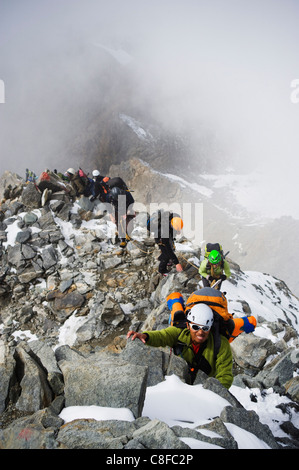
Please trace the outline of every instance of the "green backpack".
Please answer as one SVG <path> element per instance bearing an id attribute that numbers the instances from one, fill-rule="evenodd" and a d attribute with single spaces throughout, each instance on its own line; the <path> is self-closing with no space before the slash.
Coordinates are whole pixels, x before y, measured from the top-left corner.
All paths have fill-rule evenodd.
<path id="1" fill-rule="evenodd" d="M 207 243 L 205 249 L 205 251 L 204 258 L 208 258 L 211 251 L 215 250 L 221 253 L 222 258 L 224 258 L 223 250 L 221 245 L 218 243 Z"/>

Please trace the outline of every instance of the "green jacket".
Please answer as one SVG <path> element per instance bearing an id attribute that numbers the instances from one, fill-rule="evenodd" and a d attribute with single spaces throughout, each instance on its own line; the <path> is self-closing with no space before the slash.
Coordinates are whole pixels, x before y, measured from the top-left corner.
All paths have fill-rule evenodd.
<path id="1" fill-rule="evenodd" d="M 212 332 L 210 332 L 207 341 L 207 345 L 202 354 L 203 356 L 208 362 L 211 368 L 209 376 L 217 378 L 223 386 L 229 389 L 233 382 L 232 365 L 232 354 L 229 342 L 224 336 L 221 336 L 221 345 L 216 360 L 214 356 L 214 341 Z M 152 331 L 144 331 L 148 336 L 146 344 L 153 347 L 163 347 L 168 346 L 172 348 L 179 342 L 183 343 L 183 347 L 181 355 L 192 368 L 194 364 L 195 355 L 192 348 L 190 332 L 188 328 L 182 330 L 182 329 L 171 326 L 162 330 Z"/>
<path id="2" fill-rule="evenodd" d="M 212 276 L 216 278 L 220 277 L 222 273 L 223 275 L 223 269 L 227 278 L 231 277 L 231 273 L 229 263 L 225 260 L 223 260 L 223 268 L 221 265 L 214 268 L 214 276 Z M 211 268 L 209 263 L 208 265 L 208 259 L 204 259 L 201 263 L 201 264 L 198 271 L 201 276 L 206 278 L 208 276 L 206 275 L 211 275 Z"/>

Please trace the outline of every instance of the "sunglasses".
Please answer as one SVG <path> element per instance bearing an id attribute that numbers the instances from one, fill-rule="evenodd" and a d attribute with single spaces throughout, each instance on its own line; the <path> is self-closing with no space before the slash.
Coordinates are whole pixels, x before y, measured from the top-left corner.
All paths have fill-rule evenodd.
<path id="1" fill-rule="evenodd" d="M 210 329 L 210 327 L 208 326 L 202 326 L 197 324 L 191 323 L 189 323 L 189 324 L 194 331 L 197 331 L 201 329 L 202 330 L 205 332 L 209 331 Z"/>

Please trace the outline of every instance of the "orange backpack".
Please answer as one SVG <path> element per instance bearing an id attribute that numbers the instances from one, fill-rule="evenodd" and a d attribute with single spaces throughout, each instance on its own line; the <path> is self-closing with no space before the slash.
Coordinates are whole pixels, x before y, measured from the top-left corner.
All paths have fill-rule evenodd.
<path id="1" fill-rule="evenodd" d="M 227 300 L 224 294 L 218 290 L 209 287 L 205 287 L 192 293 L 187 300 L 185 307 L 183 296 L 178 292 L 174 292 L 166 298 L 168 307 L 171 312 L 169 316 L 169 325 L 181 328 L 187 328 L 187 321 L 186 316 L 189 310 L 195 305 L 199 303 L 204 303 L 212 308 L 214 315 L 214 321 L 212 329 L 215 340 L 215 336 L 218 343 L 220 339 L 220 334 L 226 337 L 231 343 L 241 332 L 249 333 L 255 330 L 256 324 L 256 319 L 252 316 L 248 317 L 246 316 L 234 319 L 232 314 L 228 313 L 228 305 Z"/>

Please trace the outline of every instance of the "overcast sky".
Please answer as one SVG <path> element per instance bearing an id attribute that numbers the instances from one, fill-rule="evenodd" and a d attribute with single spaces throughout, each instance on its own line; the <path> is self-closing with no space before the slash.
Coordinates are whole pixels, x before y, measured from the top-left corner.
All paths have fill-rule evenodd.
<path id="1" fill-rule="evenodd" d="M 111 48 L 125 50 L 133 59 L 127 64 L 139 84 L 139 93 L 152 94 L 153 107 L 160 118 L 169 122 L 169 126 L 193 123 L 195 135 L 201 127 L 211 130 L 233 158 L 245 163 L 249 160 L 277 177 L 275 181 L 285 192 L 289 182 L 295 183 L 294 175 L 298 172 L 299 131 L 299 105 L 291 96 L 297 89 L 291 87 L 292 82 L 299 88 L 299 27 L 299 2 L 295 0 L 68 0 L 0 0 L 0 78 L 5 86 L 5 103 L 0 105 L 0 150 L 1 168 L 23 173 L 27 165 L 22 159 L 22 148 L 25 155 L 33 154 L 38 171 L 41 162 L 36 160 L 37 149 L 54 144 L 52 136 L 47 135 L 47 122 L 30 113 L 30 103 L 37 108 L 51 77 L 52 57 L 59 54 L 67 64 L 69 44 L 101 44 Z M 53 120 L 54 104 L 43 103 L 43 113 Z M 77 66 L 72 73 L 79 82 L 82 71 Z M 29 69 L 38 70 L 37 76 L 28 76 Z M 59 135 L 63 134 L 64 127 L 59 125 Z M 87 87 L 87 77 L 81 83 Z M 58 97 L 62 106 L 63 94 Z M 43 134 L 43 145 L 38 139 Z"/>

